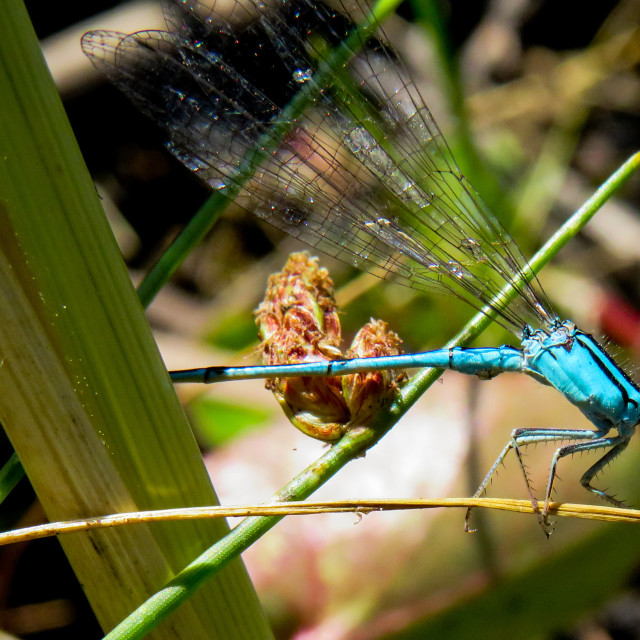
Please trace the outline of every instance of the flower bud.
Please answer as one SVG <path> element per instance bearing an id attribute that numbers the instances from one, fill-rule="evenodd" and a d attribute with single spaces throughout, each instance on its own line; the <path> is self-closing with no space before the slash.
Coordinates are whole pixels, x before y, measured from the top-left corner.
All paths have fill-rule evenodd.
<path id="1" fill-rule="evenodd" d="M 310 258 L 306 252 L 292 254 L 281 273 L 270 276 L 266 296 L 256 312 L 256 321 L 262 342 L 260 347 L 264 364 L 289 364 L 330 360 L 342 357 L 339 347 L 341 339 L 341 329 L 333 295 L 333 283 L 326 269 L 318 267 L 317 258 Z M 343 397 L 340 378 L 303 377 L 270 379 L 267 383 L 293 425 L 308 435 L 326 441 L 335 441 L 341 437 L 349 420 L 349 412 Z"/>
<path id="2" fill-rule="evenodd" d="M 281 273 L 270 276 L 266 295 L 256 312 L 263 362 L 268 365 L 328 361 L 344 357 L 339 348 L 341 340 L 341 328 L 333 294 L 333 283 L 326 269 L 318 267 L 317 258 L 310 258 L 306 252 L 292 254 Z M 390 370 L 344 376 L 323 377 L 309 376 L 269 379 L 266 385 L 274 394 L 291 422 L 304 433 L 318 439 L 330 442 L 338 440 L 351 426 L 366 426 L 378 409 L 388 405 L 394 397 L 398 383 L 404 375 Z M 399 354 L 401 341 L 383 322 L 371 320 L 356 336 L 347 357 L 364 357 Z"/>
<path id="3" fill-rule="evenodd" d="M 389 405 L 392 401 L 398 389 L 398 385 L 407 375 L 403 372 L 388 370 L 381 370 L 344 376 L 342 384 L 343 394 L 351 415 L 351 424 L 367 424 L 379 410 Z M 402 353 L 400 346 L 403 342 L 396 333 L 389 330 L 387 323 L 379 320 L 371 319 L 356 335 L 347 354 L 347 358 L 375 357 L 398 355 Z"/>

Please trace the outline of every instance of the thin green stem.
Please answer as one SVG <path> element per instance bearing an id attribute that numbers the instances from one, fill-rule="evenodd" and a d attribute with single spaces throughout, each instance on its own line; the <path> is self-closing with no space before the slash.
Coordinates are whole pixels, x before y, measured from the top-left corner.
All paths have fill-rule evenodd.
<path id="1" fill-rule="evenodd" d="M 435 68 L 439 69 L 446 93 L 448 106 L 456 120 L 456 134 L 461 146 L 460 153 L 456 154 L 457 159 L 464 158 L 472 168 L 474 175 L 482 165 L 472 141 L 471 131 L 460 74 L 459 57 L 451 45 L 444 15 L 447 10 L 441 0 L 415 0 L 410 4 L 416 16 L 416 22 L 428 32 L 437 58 Z"/>
<path id="2" fill-rule="evenodd" d="M 231 201 L 220 192 L 214 192 L 196 213 L 184 230 L 180 233 L 139 285 L 137 291 L 140 301 L 145 308 L 149 305 L 160 290 L 169 280 L 178 268 L 194 248 L 199 244 L 214 225 Z"/>
<path id="3" fill-rule="evenodd" d="M 448 116 L 456 122 L 451 128 L 455 133 L 448 141 L 453 144 L 456 161 L 470 182 L 477 187 L 482 186 L 483 197 L 492 211 L 497 212 L 502 222 L 506 222 L 509 213 L 506 209 L 502 192 L 497 182 L 496 176 L 481 158 L 476 147 L 470 122 L 460 70 L 460 56 L 452 45 L 447 21 L 448 17 L 447 3 L 442 0 L 412 0 L 411 6 L 416 18 L 416 22 L 428 35 L 436 59 L 432 67 L 438 71 L 438 78 L 445 94 Z"/>
<path id="4" fill-rule="evenodd" d="M 25 476 L 25 471 L 17 455 L 14 451 L 6 464 L 0 470 L 0 503 L 4 501 L 21 479 Z"/>

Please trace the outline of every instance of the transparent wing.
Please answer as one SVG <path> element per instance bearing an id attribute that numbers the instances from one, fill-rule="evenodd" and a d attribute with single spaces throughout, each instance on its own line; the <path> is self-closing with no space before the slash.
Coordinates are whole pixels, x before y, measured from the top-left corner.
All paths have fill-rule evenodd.
<path id="1" fill-rule="evenodd" d="M 166 130 L 171 151 L 213 188 L 230 190 L 244 207 L 317 249 L 385 278 L 391 273 L 398 282 L 422 290 L 437 290 L 455 294 L 476 308 L 489 303 L 509 283 L 518 282 L 519 298 L 499 315 L 504 326 L 519 334 L 525 323 L 545 327 L 554 317 L 537 282 L 522 283 L 526 263 L 518 248 L 460 172 L 434 120 L 397 57 L 380 34 L 360 37 L 350 16 L 364 14 L 364 5 L 333 8 L 314 0 L 284 0 L 271 4 L 256 1 L 232 3 L 231 12 L 224 17 L 192 0 L 166 1 L 164 9 L 169 32 L 143 32 L 130 35 L 100 31 L 84 34 L 83 50 L 137 106 Z M 353 50 L 349 60 L 327 72 L 322 67 L 345 40 Z M 308 101 L 303 112 L 290 109 L 301 94 Z"/>

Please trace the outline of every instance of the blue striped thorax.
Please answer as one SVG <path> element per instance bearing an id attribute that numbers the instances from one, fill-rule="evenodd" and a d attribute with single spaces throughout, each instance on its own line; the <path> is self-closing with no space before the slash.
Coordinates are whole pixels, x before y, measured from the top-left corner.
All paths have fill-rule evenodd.
<path id="1" fill-rule="evenodd" d="M 604 433 L 613 427 L 625 434 L 630 434 L 640 420 L 640 390 L 593 337 L 577 328 L 573 322 L 566 320 L 555 324 L 550 334 L 540 331 L 526 331 L 522 346 L 525 359 L 525 373 L 556 388 Z"/>

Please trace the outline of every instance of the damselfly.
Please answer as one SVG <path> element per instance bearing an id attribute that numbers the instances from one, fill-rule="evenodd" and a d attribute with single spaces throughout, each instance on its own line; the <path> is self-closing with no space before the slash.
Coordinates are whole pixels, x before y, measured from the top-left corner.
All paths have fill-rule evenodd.
<path id="1" fill-rule="evenodd" d="M 593 429 L 516 429 L 475 494 L 481 495 L 508 451 L 536 442 L 572 441 L 556 450 L 550 468 L 542 512 L 545 527 L 559 459 L 580 451 L 599 450 L 606 453 L 582 475 L 582 486 L 615 505 L 622 503 L 590 483 L 595 475 L 625 449 L 640 419 L 640 390 L 597 341 L 570 322 L 557 317 L 515 243 L 485 206 L 461 173 L 420 94 L 363 5 L 330 7 L 316 0 L 249 1 L 235 4 L 224 18 L 193 0 L 165 1 L 164 9 L 168 30 L 126 34 L 98 31 L 83 36 L 83 49 L 100 69 L 143 111 L 167 131 L 169 149 L 194 173 L 250 210 L 313 247 L 372 272 L 418 289 L 452 293 L 478 309 L 491 311 L 496 321 L 522 339 L 521 347 L 457 348 L 400 356 L 271 367 L 212 367 L 170 373 L 174 382 L 209 382 L 260 377 L 339 375 L 376 369 L 435 367 L 488 378 L 507 371 L 524 373 L 557 389 L 593 423 Z M 516 288 L 518 296 L 509 304 L 506 291 Z"/>

